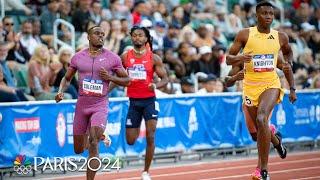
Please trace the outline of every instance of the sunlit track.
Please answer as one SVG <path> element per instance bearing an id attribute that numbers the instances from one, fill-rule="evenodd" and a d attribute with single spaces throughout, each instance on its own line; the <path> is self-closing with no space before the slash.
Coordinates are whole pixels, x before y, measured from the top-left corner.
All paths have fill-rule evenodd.
<path id="1" fill-rule="evenodd" d="M 160 180 L 168 180 L 181 179 L 185 180 L 198 179 L 206 180 L 233 179 L 250 179 L 250 174 L 256 166 L 256 158 L 245 158 L 247 159 L 229 160 L 216 160 L 212 163 L 206 162 L 200 162 L 181 165 L 176 165 L 157 167 L 153 167 L 150 172 L 153 179 Z M 313 151 L 315 152 L 294 153 L 290 154 L 285 160 L 283 160 L 276 156 L 270 157 L 269 165 L 270 175 L 273 180 L 282 179 L 296 179 L 298 180 L 319 179 L 320 175 L 320 151 Z M 102 173 L 98 174 L 95 179 L 99 180 L 106 179 L 131 180 L 136 180 L 140 179 L 141 169 L 136 169 L 132 170 L 122 170 L 119 172 Z M 46 178 L 42 179 L 66 179 L 68 180 L 85 179 L 85 175 L 70 176 L 66 175 L 66 176 Z"/>

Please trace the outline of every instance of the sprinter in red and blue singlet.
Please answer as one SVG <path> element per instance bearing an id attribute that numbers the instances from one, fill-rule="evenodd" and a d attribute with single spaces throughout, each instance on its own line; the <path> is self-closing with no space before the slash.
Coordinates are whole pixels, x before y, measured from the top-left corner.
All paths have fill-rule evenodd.
<path id="1" fill-rule="evenodd" d="M 130 78 L 130 83 L 127 89 L 127 95 L 129 98 L 130 104 L 126 121 L 126 140 L 129 145 L 133 145 L 139 135 L 142 116 L 145 120 L 146 128 L 146 138 L 147 142 L 144 171 L 142 174 L 142 179 L 146 180 L 150 179 L 149 173 L 149 169 L 153 156 L 155 147 L 154 142 L 154 138 L 159 110 L 159 106 L 156 100 L 155 93 L 155 89 L 166 86 L 168 82 L 168 77 L 163 63 L 160 57 L 152 52 L 152 38 L 149 32 L 146 28 L 136 26 L 132 28 L 130 33 L 134 48 L 126 52 L 121 56 L 123 65 L 125 67 Z M 161 80 L 155 84 L 153 79 L 154 71 Z"/>

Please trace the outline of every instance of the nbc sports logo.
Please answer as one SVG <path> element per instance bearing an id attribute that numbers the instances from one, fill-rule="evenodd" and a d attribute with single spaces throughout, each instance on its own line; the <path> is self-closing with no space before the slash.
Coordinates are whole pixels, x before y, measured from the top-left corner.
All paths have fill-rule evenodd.
<path id="1" fill-rule="evenodd" d="M 14 164 L 14 170 L 17 174 L 22 175 L 22 174 L 25 175 L 31 172 L 32 168 L 31 163 L 26 157 L 25 155 L 18 155 L 15 160 L 13 164 Z"/>

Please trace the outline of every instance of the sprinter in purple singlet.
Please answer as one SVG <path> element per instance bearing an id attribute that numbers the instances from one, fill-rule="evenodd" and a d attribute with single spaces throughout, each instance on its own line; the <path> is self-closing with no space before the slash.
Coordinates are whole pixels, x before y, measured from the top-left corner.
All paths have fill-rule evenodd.
<path id="1" fill-rule="evenodd" d="M 72 57 L 70 65 L 63 79 L 62 79 L 58 93 L 55 98 L 57 103 L 62 100 L 64 91 L 77 71 L 78 71 L 79 89 L 79 95 L 76 107 L 73 126 L 74 144 L 74 150 L 76 154 L 82 153 L 87 147 L 89 151 L 89 158 L 98 157 L 98 141 L 109 139 L 104 134 L 106 124 L 108 101 L 108 88 L 110 81 L 121 86 L 127 86 L 129 83 L 129 78 L 122 64 L 120 57 L 108 50 L 103 48 L 105 34 L 102 28 L 98 26 L 94 26 L 88 30 L 89 48 L 83 50 L 77 53 Z M 96 172 L 87 168 L 87 179 L 94 179 Z M 98 160 L 90 160 L 90 167 L 94 169 L 98 168 L 99 164 Z"/>

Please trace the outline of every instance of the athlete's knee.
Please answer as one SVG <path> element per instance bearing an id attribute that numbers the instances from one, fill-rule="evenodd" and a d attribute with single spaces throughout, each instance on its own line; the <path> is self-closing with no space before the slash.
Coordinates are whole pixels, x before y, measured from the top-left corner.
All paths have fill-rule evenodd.
<path id="1" fill-rule="evenodd" d="M 132 145 L 134 144 L 136 140 L 139 136 L 140 130 L 138 129 L 133 129 L 129 128 L 127 129 L 126 130 L 126 136 L 127 144 Z"/>
<path id="2" fill-rule="evenodd" d="M 78 149 L 74 148 L 75 155 L 76 154 L 80 154 L 84 152 L 84 149 Z"/>
<path id="3" fill-rule="evenodd" d="M 149 133 L 146 138 L 147 142 L 147 145 L 150 146 L 154 146 L 154 140 L 155 142 L 154 138 L 155 140 L 154 136 L 154 132 L 150 133 Z"/>
<path id="4" fill-rule="evenodd" d="M 250 133 L 251 136 L 253 141 L 257 141 L 257 133 Z"/>
<path id="5" fill-rule="evenodd" d="M 80 154 L 84 152 L 84 148 L 82 147 L 76 147 L 75 145 L 74 150 L 74 151 L 76 154 Z"/>
<path id="6" fill-rule="evenodd" d="M 98 144 L 99 141 L 97 137 L 89 137 L 89 148 L 93 149 L 91 148 L 97 148 Z"/>
<path id="7" fill-rule="evenodd" d="M 268 119 L 267 114 L 265 110 L 265 109 L 262 108 L 258 110 L 257 115 L 257 122 L 258 126 L 262 126 L 267 125 L 267 117 Z"/>
<path id="8" fill-rule="evenodd" d="M 134 135 L 130 134 L 127 134 L 126 138 L 127 142 L 129 145 L 133 145 L 136 141 L 138 137 Z"/>
<path id="9" fill-rule="evenodd" d="M 128 146 L 129 145 L 134 145 L 134 144 L 136 140 L 136 138 L 135 137 L 127 136 L 126 138 Z"/>

